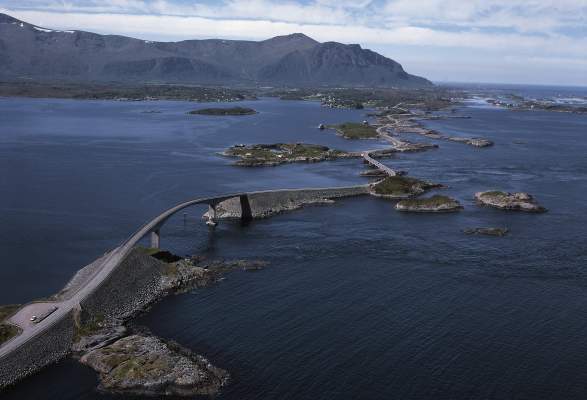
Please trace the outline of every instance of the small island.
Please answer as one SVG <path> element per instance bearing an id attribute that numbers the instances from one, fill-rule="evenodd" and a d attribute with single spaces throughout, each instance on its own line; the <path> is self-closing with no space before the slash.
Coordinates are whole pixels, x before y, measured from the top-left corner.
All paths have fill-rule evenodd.
<path id="1" fill-rule="evenodd" d="M 223 153 L 223 155 L 241 158 L 234 165 L 251 167 L 262 166 L 274 166 L 286 163 L 299 162 L 316 162 L 346 158 L 357 158 L 362 156 L 358 153 L 353 153 L 332 149 L 326 146 L 313 144 L 295 143 L 279 143 L 273 144 L 237 145 L 231 147 Z"/>
<path id="2" fill-rule="evenodd" d="M 477 228 L 469 228 L 464 230 L 463 232 L 468 235 L 478 235 L 491 236 L 502 237 L 506 235 L 510 230 L 506 228 L 490 227 L 479 227 Z"/>
<path id="3" fill-rule="evenodd" d="M 164 341 L 156 337 L 139 334 L 133 334 L 121 338 L 112 343 L 90 351 L 81 357 L 80 362 L 91 367 L 100 374 L 100 390 L 121 394 L 146 395 L 168 395 L 183 396 L 212 395 L 217 394 L 221 387 L 225 385 L 228 378 L 228 373 L 220 368 L 215 367 L 204 357 L 194 354 L 189 350 L 175 343 Z"/>
<path id="4" fill-rule="evenodd" d="M 195 110 L 188 112 L 188 114 L 195 115 L 200 115 L 223 116 L 237 116 L 252 115 L 257 113 L 257 111 L 251 108 L 237 106 L 235 107 L 226 107 L 210 108 L 206 108 Z"/>
<path id="5" fill-rule="evenodd" d="M 505 210 L 521 211 L 539 213 L 547 211 L 547 209 L 538 204 L 531 195 L 522 192 L 516 193 L 510 193 L 499 191 L 488 191 L 484 192 L 479 192 L 475 193 L 475 198 L 479 204 Z"/>
<path id="6" fill-rule="evenodd" d="M 441 188 L 442 185 L 427 182 L 406 176 L 390 176 L 376 183 L 371 186 L 371 194 L 375 196 L 394 199 L 401 199 L 414 197 L 434 188 Z"/>
<path id="7" fill-rule="evenodd" d="M 428 198 L 407 199 L 399 201 L 395 206 L 396 210 L 404 212 L 455 212 L 464 209 L 458 201 L 447 196 L 436 195 Z"/>
<path id="8" fill-rule="evenodd" d="M 329 125 L 328 128 L 336 130 L 339 134 L 345 138 L 354 140 L 359 139 L 373 139 L 378 137 L 378 133 L 376 129 L 372 126 L 365 123 L 361 123 L 347 122 L 337 125 Z"/>

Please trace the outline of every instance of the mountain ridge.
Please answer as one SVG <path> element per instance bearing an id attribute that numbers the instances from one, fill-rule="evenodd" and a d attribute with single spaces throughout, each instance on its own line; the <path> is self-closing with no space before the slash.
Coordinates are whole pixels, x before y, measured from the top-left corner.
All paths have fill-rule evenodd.
<path id="1" fill-rule="evenodd" d="M 169 42 L 148 41 L 119 35 L 104 35 L 79 30 L 65 31 L 42 28 L 0 13 L 0 79 L 9 81 L 23 79 L 46 81 L 54 80 L 84 82 L 153 82 L 203 84 L 235 84 L 300 86 L 383 87 L 418 87 L 433 86 L 427 79 L 406 73 L 398 62 L 355 44 L 344 44 L 336 42 L 319 42 L 301 33 L 278 36 L 260 41 L 210 39 Z"/>

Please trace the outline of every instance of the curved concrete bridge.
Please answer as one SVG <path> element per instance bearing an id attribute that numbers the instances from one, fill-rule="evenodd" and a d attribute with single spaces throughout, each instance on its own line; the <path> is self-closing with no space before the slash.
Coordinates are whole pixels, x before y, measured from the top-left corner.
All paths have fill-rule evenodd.
<path id="1" fill-rule="evenodd" d="M 133 249 L 143 238 L 150 236 L 151 246 L 158 249 L 160 242 L 160 230 L 167 220 L 177 213 L 189 207 L 203 204 L 209 207 L 207 217 L 212 223 L 216 215 L 216 206 L 225 200 L 234 199 L 240 201 L 240 219 L 245 220 L 253 218 L 252 203 L 257 214 L 261 208 L 270 210 L 280 204 L 288 205 L 295 201 L 299 204 L 312 203 L 312 199 L 328 199 L 367 194 L 369 185 L 361 185 L 350 187 L 272 190 L 242 193 L 194 199 L 177 205 L 165 211 L 151 220 L 132 235 L 119 246 L 94 262 L 93 273 L 85 279 L 82 285 L 76 290 L 68 294 L 67 298 L 60 301 L 44 301 L 29 303 L 16 312 L 8 321 L 22 329 L 21 334 L 4 343 L 0 348 L 0 367 L 5 358 L 34 339 L 42 335 L 70 315 L 73 311 L 82 309 L 80 305 L 99 288 L 125 259 Z M 41 321 L 35 322 L 29 321 L 33 315 L 38 316 L 47 315 Z"/>
<path id="2" fill-rule="evenodd" d="M 180 204 L 167 210 L 154 218 L 132 235 L 123 243 L 95 262 L 100 264 L 96 266 L 94 274 L 87 278 L 84 285 L 72 294 L 66 300 L 60 301 L 34 302 L 26 305 L 16 312 L 8 321 L 22 329 L 21 334 L 4 343 L 0 348 L 0 363 L 4 357 L 46 331 L 66 316 L 73 310 L 80 309 L 80 303 L 95 291 L 121 263 L 131 251 L 145 236 L 150 235 L 152 247 L 159 248 L 160 236 L 160 229 L 169 218 L 183 209 L 196 205 L 205 204 L 209 206 L 209 214 L 214 218 L 216 205 L 225 200 L 238 197 L 241 202 L 243 219 L 251 218 L 250 207 L 248 201 L 248 196 L 253 193 L 264 193 L 262 192 L 251 192 L 195 199 Z M 31 316 L 47 315 L 40 322 L 31 322 Z"/>
<path id="3" fill-rule="evenodd" d="M 175 214 L 189 207 L 197 205 L 208 205 L 207 219 L 209 224 L 215 225 L 216 209 L 219 204 L 228 200 L 234 206 L 236 202 L 240 203 L 240 212 L 237 217 L 246 220 L 261 215 L 269 215 L 279 208 L 285 210 L 322 200 L 368 194 L 370 190 L 370 184 L 347 187 L 296 189 L 287 189 L 249 192 L 200 198 L 181 203 L 163 212 L 148 222 L 117 247 L 92 263 L 91 272 L 77 288 L 67 292 L 65 297 L 55 301 L 41 301 L 29 303 L 17 311 L 8 321 L 22 329 L 21 333 L 0 346 L 0 388 L 17 380 L 61 358 L 69 352 L 69 347 L 60 347 L 60 353 L 50 357 L 46 353 L 44 358 L 35 353 L 41 347 L 47 353 L 51 353 L 51 349 L 46 348 L 42 338 L 59 336 L 59 328 L 75 319 L 75 312 L 81 310 L 81 304 L 100 288 L 117 269 L 140 241 L 149 235 L 151 247 L 159 248 L 161 227 Z M 365 162 L 381 170 L 391 177 L 397 175 L 396 171 L 375 160 L 370 156 L 371 150 L 361 154 Z M 42 316 L 40 321 L 30 321 L 33 316 Z M 20 360 L 22 356 L 26 357 L 28 365 L 24 365 Z"/>

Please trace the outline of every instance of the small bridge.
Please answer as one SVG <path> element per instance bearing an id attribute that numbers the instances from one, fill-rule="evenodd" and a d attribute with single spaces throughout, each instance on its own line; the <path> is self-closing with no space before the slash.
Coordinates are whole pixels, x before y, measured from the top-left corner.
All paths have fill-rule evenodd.
<path id="1" fill-rule="evenodd" d="M 398 176 L 399 174 L 398 172 L 390 168 L 378 161 L 374 159 L 370 156 L 371 151 L 368 151 L 361 154 L 365 162 L 370 165 L 378 169 L 383 172 L 389 176 Z"/>

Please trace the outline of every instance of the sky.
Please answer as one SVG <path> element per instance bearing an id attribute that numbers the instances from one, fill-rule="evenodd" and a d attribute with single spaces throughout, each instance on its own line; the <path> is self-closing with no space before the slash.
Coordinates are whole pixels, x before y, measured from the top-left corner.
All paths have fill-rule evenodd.
<path id="1" fill-rule="evenodd" d="M 359 44 L 400 62 L 409 73 L 420 75 L 436 82 L 481 82 L 587 86 L 587 0 L 284 0 L 102 0 L 0 0 L 0 11 L 39 26 L 55 29 L 76 29 L 101 33 L 120 34 L 148 40 L 160 41 L 211 38 L 261 40 L 280 35 L 301 32 L 317 40 Z"/>

